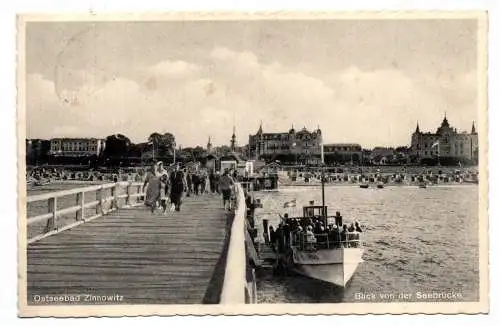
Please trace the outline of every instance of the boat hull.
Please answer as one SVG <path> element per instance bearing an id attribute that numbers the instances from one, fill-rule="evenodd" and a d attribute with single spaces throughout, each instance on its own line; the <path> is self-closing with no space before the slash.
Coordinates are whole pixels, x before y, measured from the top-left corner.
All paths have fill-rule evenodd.
<path id="1" fill-rule="evenodd" d="M 307 252 L 299 251 L 294 249 L 293 254 L 293 260 L 294 264 L 292 269 L 296 272 L 302 275 L 323 281 L 342 287 L 346 286 L 354 274 L 359 264 L 363 262 L 362 257 L 363 249 L 359 248 L 338 248 L 336 249 L 328 249 L 311 252 Z"/>

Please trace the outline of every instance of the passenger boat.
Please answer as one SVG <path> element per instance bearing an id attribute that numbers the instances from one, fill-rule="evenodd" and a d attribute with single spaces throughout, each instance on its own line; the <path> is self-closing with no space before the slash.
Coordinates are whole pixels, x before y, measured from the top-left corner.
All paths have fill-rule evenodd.
<path id="1" fill-rule="evenodd" d="M 377 183 L 377 188 L 380 189 L 384 188 L 384 184 L 383 183 L 379 183 L 378 185 Z"/>
<path id="2" fill-rule="evenodd" d="M 343 224 L 340 212 L 336 212 L 336 216 L 328 216 L 328 208 L 324 203 L 324 177 L 322 183 L 322 206 L 315 206 L 313 201 L 309 206 L 303 206 L 303 216 L 282 218 L 282 222 L 276 231 L 278 240 L 277 261 L 278 265 L 302 275 L 333 284 L 342 288 L 346 287 L 354 274 L 359 264 L 363 262 L 363 249 L 359 232 L 348 232 L 347 227 Z"/>
<path id="3" fill-rule="evenodd" d="M 365 189 L 369 188 L 369 184 L 367 183 L 363 183 L 358 187 Z"/>

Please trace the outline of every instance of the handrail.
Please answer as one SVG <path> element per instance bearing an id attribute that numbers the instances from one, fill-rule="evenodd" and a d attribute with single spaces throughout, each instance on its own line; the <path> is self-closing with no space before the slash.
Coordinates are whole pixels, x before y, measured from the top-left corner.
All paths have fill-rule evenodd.
<path id="1" fill-rule="evenodd" d="M 315 233 L 314 236 L 315 241 L 309 241 L 307 234 L 301 233 L 291 234 L 290 237 L 291 246 L 295 246 L 300 248 L 304 248 L 310 245 L 314 245 L 320 247 L 326 247 L 322 249 L 339 248 L 337 247 L 341 246 L 345 248 L 349 248 L 353 247 L 356 248 L 363 244 L 361 237 L 361 233 L 357 232 L 350 232 L 346 233 L 346 239 L 342 239 L 339 232 L 339 238 L 335 239 L 330 239 L 330 233 Z M 327 240 L 324 241 L 317 241 L 321 237 Z"/>
<path id="2" fill-rule="evenodd" d="M 27 218 L 26 222 L 27 226 L 40 222 L 47 221 L 44 232 L 28 239 L 28 243 L 32 243 L 48 236 L 52 235 L 103 215 L 120 208 L 119 201 L 124 200 L 125 206 L 129 206 L 133 198 L 132 204 L 138 204 L 143 193 L 142 188 L 143 183 L 130 181 L 121 181 L 114 183 L 109 183 L 98 185 L 59 191 L 27 197 L 27 202 L 30 203 L 47 200 L 48 204 L 48 212 Z M 67 196 L 76 194 L 76 205 L 62 208 L 58 208 L 58 198 Z M 75 212 L 75 221 L 71 224 L 59 227 L 58 223 L 58 218 Z M 89 217 L 85 215 L 86 209 L 95 209 L 95 214 Z M 96 192 L 91 201 L 86 201 L 86 193 Z M 103 197 L 103 190 L 111 189 L 111 195 Z M 127 193 L 118 196 L 118 189 L 125 188 Z M 131 193 L 131 187 L 136 187 L 135 193 Z"/>
<path id="3" fill-rule="evenodd" d="M 244 234 L 245 228 L 245 220 L 246 206 L 244 193 L 241 184 L 236 183 L 236 193 L 237 205 L 233 222 L 231 228 L 231 235 L 229 241 L 229 246 L 227 255 L 224 280 L 222 288 L 220 304 L 245 304 L 246 273 L 246 263 L 245 240 Z"/>
<path id="4" fill-rule="evenodd" d="M 27 201 L 28 203 L 37 201 L 48 200 L 49 198 L 60 197 L 71 195 L 83 192 L 88 192 L 106 189 L 112 188 L 118 185 L 130 185 L 135 186 L 144 184 L 139 182 L 118 182 L 116 183 L 108 183 L 97 185 L 85 187 L 76 188 L 64 190 L 37 195 L 28 196 Z"/>

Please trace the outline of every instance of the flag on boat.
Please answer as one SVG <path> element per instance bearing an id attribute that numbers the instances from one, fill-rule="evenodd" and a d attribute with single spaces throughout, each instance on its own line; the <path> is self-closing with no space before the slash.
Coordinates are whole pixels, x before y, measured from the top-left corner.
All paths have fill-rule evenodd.
<path id="1" fill-rule="evenodd" d="M 284 203 L 283 207 L 285 208 L 292 207 L 296 207 L 296 201 L 298 200 L 294 199 L 290 201 Z"/>
<path id="2" fill-rule="evenodd" d="M 439 145 L 439 141 L 437 141 L 433 143 L 431 147 L 431 149 L 435 147 L 438 147 Z"/>

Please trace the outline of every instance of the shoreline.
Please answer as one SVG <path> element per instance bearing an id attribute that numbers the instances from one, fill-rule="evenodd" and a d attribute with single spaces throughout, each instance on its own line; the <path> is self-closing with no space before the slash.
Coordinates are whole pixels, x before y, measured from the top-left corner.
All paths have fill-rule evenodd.
<path id="1" fill-rule="evenodd" d="M 479 185 L 471 182 L 464 182 L 462 183 L 443 183 L 439 184 L 425 185 L 428 187 L 443 187 L 456 186 Z M 278 189 L 284 188 L 305 187 L 321 187 L 321 183 L 311 183 L 309 184 L 302 183 L 298 184 L 292 184 L 280 185 Z M 325 188 L 330 187 L 360 187 L 361 184 L 349 184 L 343 183 L 333 184 L 325 183 Z M 384 188 L 391 187 L 414 187 L 418 188 L 420 184 L 383 184 Z M 369 188 L 377 189 L 377 184 L 370 184 Z"/>

